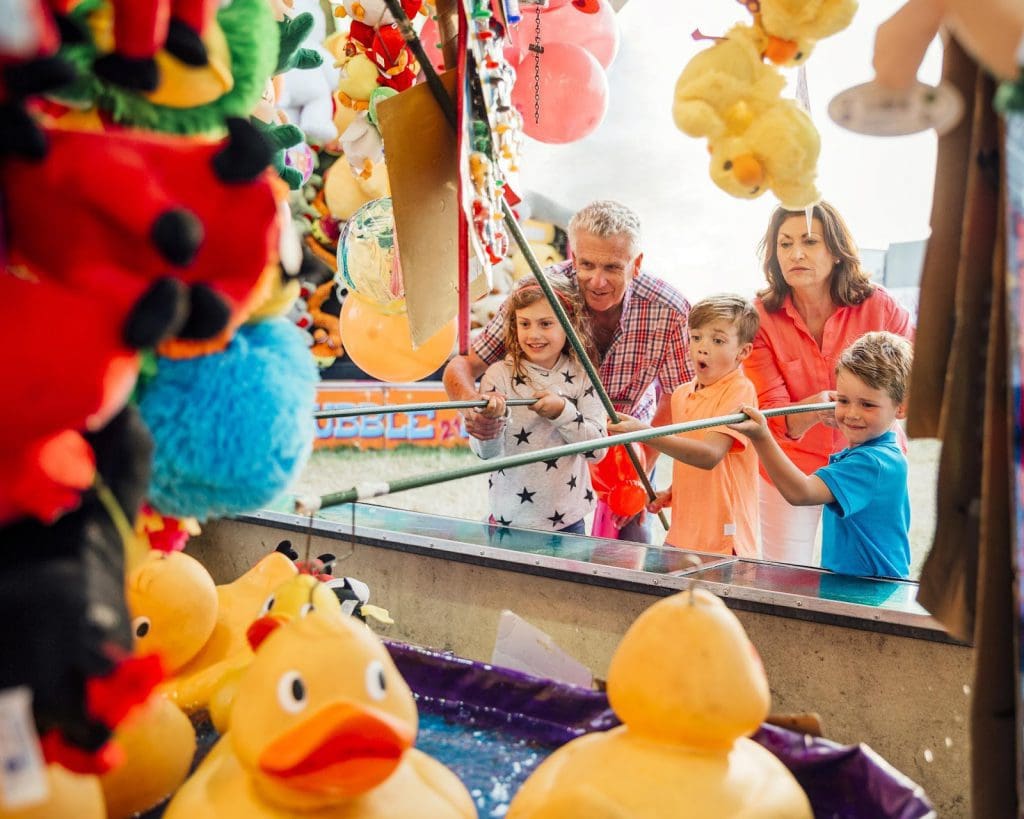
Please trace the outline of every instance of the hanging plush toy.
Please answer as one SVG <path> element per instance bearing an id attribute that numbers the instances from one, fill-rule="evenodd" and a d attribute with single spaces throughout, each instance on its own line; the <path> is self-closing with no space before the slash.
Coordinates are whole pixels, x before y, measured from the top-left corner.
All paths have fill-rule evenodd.
<path id="1" fill-rule="evenodd" d="M 801 64 L 807 60 L 816 42 L 845 29 L 851 22 L 858 7 L 857 0 L 749 0 L 748 5 L 757 9 L 755 16 L 755 28 L 760 36 L 762 54 L 775 64 L 791 66 Z"/>
<path id="2" fill-rule="evenodd" d="M 0 188 L 6 201 L 10 234 L 9 261 L 39 276 L 109 300 L 122 312 L 125 339 L 135 347 L 151 346 L 172 335 L 205 339 L 221 331 L 245 302 L 276 249 L 276 204 L 266 168 L 271 148 L 245 120 L 231 120 L 231 139 L 219 143 L 203 143 L 130 132 L 102 133 L 48 130 L 50 149 L 41 164 L 12 159 L 0 167 Z M 56 222 L 62 226 L 59 242 L 48 227 Z"/>
<path id="3" fill-rule="evenodd" d="M 223 352 L 189 359 L 157 358 L 157 374 L 139 389 L 139 408 L 155 439 L 154 471 L 148 499 L 161 513 L 200 519 L 259 509 L 281 493 L 304 465 L 312 447 L 315 391 L 318 375 L 300 331 L 284 318 L 279 318 L 242 326 Z M 224 441 L 230 441 L 230 458 L 225 455 Z"/>
<path id="4" fill-rule="evenodd" d="M 32 692 L 32 708 L 46 758 L 78 772 L 102 773 L 119 762 L 119 750 L 110 742 L 112 733 L 132 707 L 144 701 L 163 674 L 157 661 L 131 659 L 132 641 L 131 621 L 125 603 L 124 575 L 126 559 L 134 557 L 133 523 L 149 479 L 150 437 L 135 411 L 129 406 L 99 430 L 84 436 L 95 456 L 97 477 L 92 488 L 82 494 L 78 506 L 47 527 L 27 518 L 0 528 L 0 615 L 5 625 L 0 634 L 0 690 L 26 685 Z"/>
<path id="5" fill-rule="evenodd" d="M 724 39 L 692 58 L 677 81 L 672 113 L 678 128 L 690 136 L 706 137 L 711 155 L 710 177 L 723 191 L 740 198 L 756 198 L 768 190 L 773 191 L 787 208 L 800 209 L 818 201 L 821 197 L 814 184 L 821 140 L 810 118 L 793 101 L 780 97 L 784 82 L 777 69 L 762 62 L 757 33 L 748 26 L 734 26 Z"/>
<path id="6" fill-rule="evenodd" d="M 111 82 L 94 72 L 93 65 L 103 52 L 98 43 L 105 37 L 102 6 L 95 0 L 82 0 L 71 10 L 70 19 L 91 35 L 85 42 L 65 45 L 59 53 L 78 68 L 79 78 L 60 94 L 75 110 L 94 110 L 89 127 L 102 128 L 106 119 L 118 124 L 167 133 L 212 136 L 222 136 L 227 118 L 247 118 L 259 100 L 278 62 L 280 31 L 266 0 L 232 0 L 218 10 L 203 39 L 209 54 L 209 64 L 201 68 L 191 67 L 173 59 L 161 62 L 161 53 L 156 54 L 161 66 L 159 85 L 152 93 L 144 94 Z M 77 121 L 82 115 L 70 113 L 64 117 Z M 124 4 L 134 4 L 137 0 L 125 0 Z"/>
<path id="7" fill-rule="evenodd" d="M 821 195 L 815 185 L 817 162 L 820 150 L 819 135 L 810 118 L 792 100 L 780 100 L 776 106 L 758 116 L 741 134 L 709 139 L 711 178 L 722 190 L 738 198 L 755 198 L 769 190 L 775 194 L 783 206 L 790 210 L 800 210 L 821 200 Z"/>
<path id="8" fill-rule="evenodd" d="M 155 90 L 160 81 L 155 55 L 162 48 L 186 65 L 201 66 L 208 63 L 206 48 L 201 38 L 211 21 L 217 6 L 216 0 L 110 0 L 113 7 L 113 50 L 97 59 L 94 67 L 97 74 L 107 80 L 127 88 L 148 91 Z M 67 13 L 76 0 L 49 0 L 60 13 Z"/>
<path id="9" fill-rule="evenodd" d="M 691 58 L 676 82 L 673 105 L 673 115 L 677 128 L 692 137 L 711 137 L 742 132 L 758 114 L 776 105 L 785 82 L 780 73 L 762 61 L 756 32 L 748 26 L 737 25 L 731 28 L 725 38 Z"/>
<path id="10" fill-rule="evenodd" d="M 291 14 L 299 18 L 308 15 L 312 23 L 308 35 L 308 50 L 320 57 L 319 65 L 306 68 L 294 68 L 284 72 L 279 104 L 290 122 L 296 124 L 314 145 L 324 145 L 338 138 L 333 119 L 332 93 L 337 86 L 339 74 L 331 54 L 322 46 L 326 35 L 326 21 L 318 0 L 295 0 Z"/>

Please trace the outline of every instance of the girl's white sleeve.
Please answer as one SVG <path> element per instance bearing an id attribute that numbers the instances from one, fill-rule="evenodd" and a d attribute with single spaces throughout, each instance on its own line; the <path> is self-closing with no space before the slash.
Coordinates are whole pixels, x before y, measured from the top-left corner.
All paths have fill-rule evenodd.
<path id="1" fill-rule="evenodd" d="M 469 441 L 471 449 L 482 459 L 488 460 L 494 458 L 504 456 L 505 452 L 505 426 L 495 439 L 481 440 L 470 436 Z M 504 367 L 503 362 L 498 362 L 489 367 L 480 380 L 480 392 L 485 394 L 490 391 L 492 387 L 497 387 L 497 391 L 509 395 L 506 386 L 501 383 Z"/>

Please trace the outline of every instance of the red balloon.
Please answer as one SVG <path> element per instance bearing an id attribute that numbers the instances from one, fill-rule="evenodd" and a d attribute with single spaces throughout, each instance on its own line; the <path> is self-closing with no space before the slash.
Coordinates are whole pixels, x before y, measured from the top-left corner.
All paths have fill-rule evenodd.
<path id="1" fill-rule="evenodd" d="M 591 480 L 594 489 L 602 500 L 606 500 L 611 492 L 619 485 L 629 481 L 637 481 L 638 477 L 624 445 L 616 445 L 609 448 L 604 458 L 595 464 L 590 465 Z M 642 456 L 640 462 L 643 467 Z"/>
<path id="2" fill-rule="evenodd" d="M 546 45 L 540 59 L 539 96 L 539 117 L 535 122 L 535 92 L 532 54 L 520 64 L 512 96 L 513 103 L 523 117 L 525 134 L 539 141 L 552 144 L 562 144 L 576 141 L 592 133 L 603 120 L 608 108 L 608 85 L 604 70 L 594 56 L 580 46 L 568 43 L 554 43 Z M 572 13 L 579 15 L 573 8 Z"/>
<path id="3" fill-rule="evenodd" d="M 554 43 L 570 43 L 580 46 L 592 54 L 605 70 L 610 66 L 618 51 L 620 39 L 617 17 L 609 0 L 594 0 L 592 14 L 590 8 L 582 9 L 574 2 L 543 14 L 541 24 L 541 35 L 544 46 Z"/>
<path id="4" fill-rule="evenodd" d="M 647 500 L 647 494 L 641 483 L 635 479 L 621 483 L 612 489 L 607 498 L 607 505 L 613 513 L 623 516 L 631 516 L 637 514 L 645 507 Z"/>

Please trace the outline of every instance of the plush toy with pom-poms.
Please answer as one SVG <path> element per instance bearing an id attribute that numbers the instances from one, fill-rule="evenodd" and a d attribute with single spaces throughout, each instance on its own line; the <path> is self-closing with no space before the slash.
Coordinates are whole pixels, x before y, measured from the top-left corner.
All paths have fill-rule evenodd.
<path id="1" fill-rule="evenodd" d="M 123 335 L 131 346 L 151 346 L 172 335 L 205 339 L 219 333 L 244 303 L 276 250 L 277 206 L 268 169 L 271 148 L 246 120 L 231 120 L 231 137 L 220 142 L 200 142 L 137 132 L 94 133 L 48 129 L 49 150 L 41 163 L 12 159 L 0 167 L 0 189 L 6 201 L 10 240 L 9 263 L 78 291 L 96 294 L 116 304 L 124 316 Z M 52 225 L 60 225 L 58 239 Z"/>
<path id="2" fill-rule="evenodd" d="M 817 41 L 838 33 L 850 24 L 858 7 L 858 0 L 757 0 L 758 11 L 753 24 L 760 35 L 762 52 L 766 58 L 778 65 L 799 65 L 807 60 Z"/>
<path id="3" fill-rule="evenodd" d="M 264 506 L 284 490 L 304 464 L 312 448 L 314 427 L 312 411 L 318 374 L 300 330 L 283 318 L 243 325 L 222 353 L 188 359 L 159 358 L 157 375 L 139 389 L 139 408 L 155 439 L 153 478 L 149 493 L 150 503 L 164 514 L 202 519 L 254 510 Z"/>
<path id="4" fill-rule="evenodd" d="M 70 12 L 69 19 L 90 35 L 82 43 L 66 44 L 59 53 L 78 68 L 78 79 L 59 95 L 75 109 L 93 111 L 92 126 L 102 128 L 109 120 L 119 125 L 167 133 L 218 137 L 224 133 L 226 119 L 248 117 L 262 95 L 267 79 L 272 76 L 278 63 L 281 34 L 267 0 L 233 0 L 220 4 L 202 39 L 210 59 L 206 66 L 191 66 L 158 51 L 159 84 L 154 91 L 145 94 L 110 81 L 95 72 L 94 66 L 106 47 L 109 18 L 104 5 L 96 0 L 80 0 Z"/>
<path id="5" fill-rule="evenodd" d="M 780 100 L 778 105 L 756 118 L 740 136 L 729 135 L 709 140 L 711 178 L 721 189 L 738 198 L 756 198 L 768 190 L 773 192 L 784 207 L 790 210 L 800 210 L 819 201 L 821 196 L 815 185 L 817 161 L 820 149 L 819 135 L 809 117 L 792 101 Z"/>
<path id="6" fill-rule="evenodd" d="M 114 49 L 96 60 L 94 69 L 98 75 L 109 81 L 130 89 L 145 91 L 155 90 L 159 83 L 159 71 L 155 57 L 162 48 L 185 65 L 202 66 L 207 64 L 208 58 L 202 35 L 209 25 L 217 7 L 217 0 L 111 0 L 114 19 L 113 23 Z M 50 0 L 59 10 L 66 12 L 73 3 L 68 0 Z"/>

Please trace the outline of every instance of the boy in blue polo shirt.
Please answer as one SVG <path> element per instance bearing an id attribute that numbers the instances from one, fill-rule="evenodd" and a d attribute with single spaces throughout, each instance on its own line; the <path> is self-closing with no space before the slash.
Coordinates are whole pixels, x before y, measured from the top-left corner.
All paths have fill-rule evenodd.
<path id="1" fill-rule="evenodd" d="M 830 456 L 828 465 L 807 476 L 788 459 L 768 430 L 764 417 L 755 409 L 744 405 L 740 410 L 752 419 L 731 427 L 750 437 L 770 478 L 791 505 L 824 505 L 823 522 L 822 567 L 849 575 L 907 578 L 910 559 L 909 537 L 910 509 L 907 482 L 907 461 L 892 429 L 895 419 L 903 419 L 913 351 L 908 340 L 888 332 L 870 332 L 861 337 L 841 354 L 836 367 L 836 423 L 850 447 Z"/>

